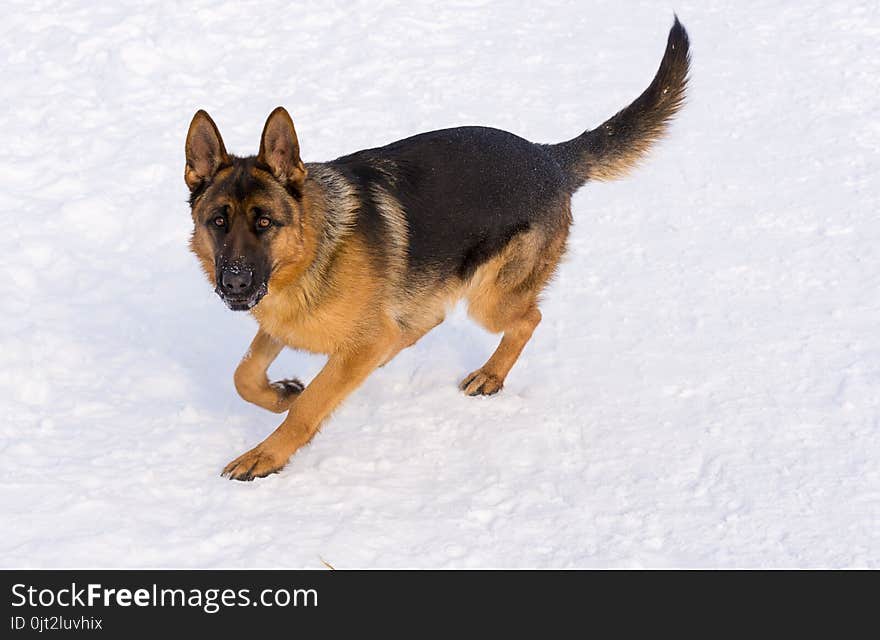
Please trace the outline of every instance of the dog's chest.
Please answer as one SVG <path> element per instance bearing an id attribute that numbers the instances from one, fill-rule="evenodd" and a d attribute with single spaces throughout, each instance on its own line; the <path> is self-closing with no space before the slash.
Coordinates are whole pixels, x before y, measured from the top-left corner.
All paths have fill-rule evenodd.
<path id="1" fill-rule="evenodd" d="M 323 305 L 306 313 L 298 301 L 268 296 L 252 311 L 262 330 L 291 348 L 326 354 L 337 351 L 351 331 L 350 320 L 331 306 Z"/>

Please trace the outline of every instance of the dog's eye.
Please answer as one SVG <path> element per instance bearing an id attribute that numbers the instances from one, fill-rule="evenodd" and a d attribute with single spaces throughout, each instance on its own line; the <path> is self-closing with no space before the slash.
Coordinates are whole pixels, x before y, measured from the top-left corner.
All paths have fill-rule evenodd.
<path id="1" fill-rule="evenodd" d="M 213 224 L 218 227 L 222 228 L 226 226 L 226 220 L 225 216 L 219 215 L 213 218 Z"/>
<path id="2" fill-rule="evenodd" d="M 271 219 L 266 216 L 261 216 L 257 219 L 256 224 L 259 229 L 265 229 L 269 227 L 272 223 Z"/>

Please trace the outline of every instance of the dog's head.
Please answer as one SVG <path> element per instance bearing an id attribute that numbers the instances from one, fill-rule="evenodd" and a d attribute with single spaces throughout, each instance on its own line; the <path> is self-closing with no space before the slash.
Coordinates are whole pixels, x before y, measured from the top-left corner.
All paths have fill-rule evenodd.
<path id="1" fill-rule="evenodd" d="M 282 272 L 294 269 L 303 261 L 303 192 L 307 171 L 300 158 L 298 141 L 291 118 L 285 109 L 278 107 L 270 115 L 264 127 L 258 156 L 238 157 L 228 154 L 216 125 L 205 111 L 197 111 L 190 125 L 185 146 L 186 159 L 185 180 L 190 190 L 190 203 L 194 228 L 190 245 L 218 294 L 231 310 L 248 310 L 256 306 Z"/>

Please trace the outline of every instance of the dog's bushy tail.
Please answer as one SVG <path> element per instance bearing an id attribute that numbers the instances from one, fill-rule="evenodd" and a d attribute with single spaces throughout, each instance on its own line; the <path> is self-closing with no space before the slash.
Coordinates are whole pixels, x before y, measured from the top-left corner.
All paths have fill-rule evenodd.
<path id="1" fill-rule="evenodd" d="M 651 84 L 636 100 L 598 127 L 566 142 L 548 146 L 549 151 L 571 176 L 571 190 L 575 190 L 591 179 L 605 181 L 617 179 L 629 172 L 647 153 L 655 142 L 664 135 L 669 123 L 683 105 L 690 64 L 689 39 L 686 30 L 676 17 L 668 37 L 667 46 L 660 66 Z"/>

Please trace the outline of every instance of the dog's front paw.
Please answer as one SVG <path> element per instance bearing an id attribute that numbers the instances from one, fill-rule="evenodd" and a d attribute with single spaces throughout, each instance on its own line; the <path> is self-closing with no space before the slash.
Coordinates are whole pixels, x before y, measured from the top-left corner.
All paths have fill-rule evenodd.
<path id="1" fill-rule="evenodd" d="M 496 375 L 480 369 L 466 376 L 459 386 L 462 391 L 469 396 L 484 395 L 492 395 L 503 389 L 503 379 Z"/>
<path id="2" fill-rule="evenodd" d="M 225 467 L 221 475 L 228 478 L 243 481 L 249 481 L 279 472 L 286 464 L 291 455 L 285 455 L 262 443 L 256 447 L 232 461 Z"/>
<path id="3" fill-rule="evenodd" d="M 276 391 L 283 400 L 291 400 L 300 394 L 301 394 L 305 387 L 299 379 L 293 378 L 291 379 L 284 379 L 270 383 L 270 387 Z"/>
<path id="4" fill-rule="evenodd" d="M 296 399 L 302 392 L 305 388 L 302 382 L 294 378 L 292 379 L 285 379 L 269 383 L 269 388 L 275 396 L 268 403 L 259 405 L 276 413 L 282 413 L 289 410 Z"/>

